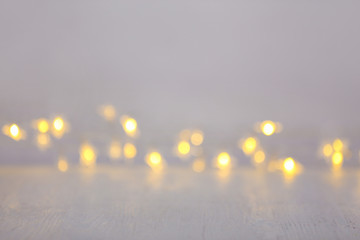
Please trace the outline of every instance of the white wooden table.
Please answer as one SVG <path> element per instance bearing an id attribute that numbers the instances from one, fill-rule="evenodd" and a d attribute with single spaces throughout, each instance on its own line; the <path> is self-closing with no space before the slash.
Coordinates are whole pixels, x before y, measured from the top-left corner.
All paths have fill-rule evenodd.
<path id="1" fill-rule="evenodd" d="M 186 169 L 172 167 L 162 174 L 153 173 L 145 167 L 124 168 L 107 166 L 101 166 L 92 172 L 76 169 L 62 173 L 50 167 L 0 167 L 0 239 L 165 239 L 325 239 L 360 239 L 360 171 L 351 169 L 345 170 L 340 174 L 334 174 L 328 170 L 309 170 L 289 181 L 284 181 L 282 173 L 266 173 L 247 168 L 240 168 L 233 171 L 228 175 L 220 175 L 214 170 L 208 170 L 199 174 Z"/>

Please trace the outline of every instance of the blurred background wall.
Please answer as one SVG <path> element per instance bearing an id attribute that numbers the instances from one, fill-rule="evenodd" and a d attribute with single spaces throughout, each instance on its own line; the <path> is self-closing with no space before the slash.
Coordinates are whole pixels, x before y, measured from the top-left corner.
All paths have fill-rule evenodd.
<path id="1" fill-rule="evenodd" d="M 2 124 L 12 121 L 29 122 L 35 118 L 62 114 L 70 121 L 73 133 L 79 133 L 98 128 L 104 123 L 96 114 L 97 105 L 111 103 L 121 112 L 132 114 L 138 121 L 142 133 L 141 140 L 144 145 L 165 145 L 172 141 L 175 134 L 184 127 L 201 127 L 214 146 L 236 145 L 236 140 L 251 129 L 254 122 L 269 119 L 282 122 L 292 139 L 299 134 L 308 134 L 312 140 L 306 141 L 310 148 L 303 148 L 301 152 L 314 151 L 321 138 L 330 135 L 345 135 L 354 139 L 359 136 L 360 68 L 360 26 L 360 1 L 254 1 L 206 0 L 96 1 L 28 1 L 4 0 L 0 3 L 0 120 Z M 1 136 L 1 163 L 48 162 L 49 155 L 37 153 L 35 148 L 22 151 L 4 136 Z"/>

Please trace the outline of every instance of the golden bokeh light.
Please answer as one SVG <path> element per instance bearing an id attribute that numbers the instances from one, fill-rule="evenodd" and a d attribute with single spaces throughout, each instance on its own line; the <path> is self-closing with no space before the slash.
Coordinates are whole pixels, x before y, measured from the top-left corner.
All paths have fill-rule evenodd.
<path id="1" fill-rule="evenodd" d="M 57 166 L 58 170 L 62 172 L 66 172 L 68 169 L 68 163 L 65 157 L 59 157 L 58 159 Z"/>
<path id="2" fill-rule="evenodd" d="M 193 145 L 198 146 L 202 144 L 203 142 L 203 132 L 199 130 L 194 130 L 190 138 L 190 140 Z"/>
<path id="3" fill-rule="evenodd" d="M 132 159 L 136 156 L 137 152 L 137 150 L 134 144 L 130 143 L 126 143 L 123 148 L 123 153 L 125 158 L 128 159 Z"/>
<path id="4" fill-rule="evenodd" d="M 116 160 L 114 159 L 119 159 L 121 157 L 122 153 L 122 147 L 120 142 L 116 141 L 112 141 L 110 144 L 109 148 L 108 149 L 108 155 L 110 158 L 111 159 Z"/>
<path id="5" fill-rule="evenodd" d="M 340 139 L 336 139 L 333 141 L 333 145 L 332 145 L 335 152 L 342 152 L 344 147 L 344 144 L 342 140 Z"/>
<path id="6" fill-rule="evenodd" d="M 89 143 L 85 143 L 83 144 L 82 144 L 79 151 L 80 157 L 80 162 L 82 166 L 89 167 L 94 167 L 96 163 L 97 154 L 95 148 L 91 145 Z"/>
<path id="7" fill-rule="evenodd" d="M 116 111 L 114 107 L 115 106 L 109 105 L 104 105 L 99 107 L 98 112 L 105 120 L 110 121 L 114 121 L 116 117 Z"/>
<path id="8" fill-rule="evenodd" d="M 286 158 L 283 163 L 283 168 L 285 172 L 291 172 L 295 171 L 295 162 L 293 158 L 289 157 L 290 158 Z"/>
<path id="9" fill-rule="evenodd" d="M 231 164 L 231 159 L 230 155 L 226 152 L 222 152 L 220 153 L 219 153 L 216 159 L 216 167 L 220 169 L 226 169 L 230 168 Z"/>
<path id="10" fill-rule="evenodd" d="M 164 167 L 164 160 L 162 156 L 159 152 L 155 151 L 153 151 L 149 153 L 145 156 L 145 162 L 155 171 L 159 171 L 163 169 Z"/>
<path id="11" fill-rule="evenodd" d="M 183 156 L 185 156 L 189 154 L 191 148 L 189 143 L 186 141 L 180 141 L 177 146 L 177 150 L 180 157 Z"/>
<path id="12" fill-rule="evenodd" d="M 4 125 L 2 128 L 2 130 L 3 134 L 11 138 L 16 141 L 27 138 L 26 137 L 26 132 L 20 128 L 17 124 L 13 123 L 9 125 Z"/>
<path id="13" fill-rule="evenodd" d="M 200 159 L 195 159 L 193 163 L 192 164 L 192 170 L 195 172 L 199 173 L 204 171 L 206 166 L 206 163 L 204 159 L 198 158 Z"/>
<path id="14" fill-rule="evenodd" d="M 51 131 L 52 129 L 52 134 L 57 138 L 61 138 L 66 131 L 68 130 L 67 127 L 68 127 L 66 122 L 65 121 L 62 117 L 58 116 L 53 119 L 52 126 Z"/>
<path id="15" fill-rule="evenodd" d="M 128 136 L 135 137 L 137 132 L 137 121 L 133 118 L 126 116 L 122 116 L 120 120 L 120 121 L 125 132 Z"/>
<path id="16" fill-rule="evenodd" d="M 341 166 L 343 162 L 343 154 L 340 152 L 335 152 L 332 156 L 332 162 L 333 166 Z"/>
<path id="17" fill-rule="evenodd" d="M 276 124 L 273 122 L 268 120 L 263 122 L 262 121 L 260 128 L 261 126 L 261 130 L 264 135 L 269 136 L 275 133 L 276 129 Z"/>
<path id="18" fill-rule="evenodd" d="M 333 152 L 333 148 L 331 144 L 325 144 L 322 149 L 322 152 L 323 156 L 328 157 L 330 157 L 331 156 Z"/>
<path id="19" fill-rule="evenodd" d="M 44 133 L 38 133 L 36 136 L 36 137 L 35 141 L 37 146 L 40 150 L 44 150 L 50 147 L 51 143 L 51 139 L 49 135 L 50 134 Z"/>
<path id="20" fill-rule="evenodd" d="M 241 149 L 243 150 L 244 154 L 248 155 L 253 154 L 257 147 L 257 142 L 256 138 L 252 137 L 249 137 L 247 138 L 243 141 L 241 141 Z"/>
<path id="21" fill-rule="evenodd" d="M 42 118 L 35 120 L 35 128 L 36 128 L 38 132 L 42 133 L 46 133 L 48 132 L 50 127 L 49 124 L 48 120 L 43 118 Z"/>
<path id="22" fill-rule="evenodd" d="M 265 151 L 259 150 L 255 152 L 253 156 L 253 162 L 256 164 L 260 164 L 264 162 L 266 157 L 265 153 L 263 152 Z"/>

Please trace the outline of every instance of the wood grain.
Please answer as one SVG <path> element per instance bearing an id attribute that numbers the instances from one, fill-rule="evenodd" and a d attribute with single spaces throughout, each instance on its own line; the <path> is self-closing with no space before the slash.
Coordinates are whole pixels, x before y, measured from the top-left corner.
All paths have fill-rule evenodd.
<path id="1" fill-rule="evenodd" d="M 124 168 L 115 168 L 103 166 L 93 171 L 74 169 L 66 173 L 61 173 L 52 168 L 40 167 L 4 167 L 0 169 L 0 239 L 303 239 L 360 239 L 360 172 L 350 169 L 336 175 L 327 170 L 309 170 L 289 181 L 285 181 L 284 176 L 280 173 L 267 173 L 248 168 L 235 170 L 225 176 L 209 170 L 199 174 L 186 169 L 173 167 L 162 174 L 156 174 L 144 167 Z"/>

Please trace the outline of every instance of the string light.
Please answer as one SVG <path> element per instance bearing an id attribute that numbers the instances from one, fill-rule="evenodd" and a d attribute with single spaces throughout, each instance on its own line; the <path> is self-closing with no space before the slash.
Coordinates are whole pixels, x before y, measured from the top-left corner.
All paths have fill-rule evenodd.
<path id="1" fill-rule="evenodd" d="M 334 167 L 340 167 L 342 165 L 343 161 L 343 154 L 340 152 L 335 152 L 332 156 L 332 163 Z"/>
<path id="2" fill-rule="evenodd" d="M 26 138 L 26 132 L 17 125 L 18 124 L 13 123 L 9 125 L 4 125 L 2 128 L 2 130 L 3 134 L 11 138 L 16 141 L 18 141 Z"/>
<path id="3" fill-rule="evenodd" d="M 96 151 L 94 147 L 88 143 L 83 143 L 85 144 L 82 144 L 79 151 L 80 157 L 80 161 L 81 165 L 89 168 L 94 167 L 96 163 L 96 160 L 97 156 Z"/>
<path id="4" fill-rule="evenodd" d="M 48 120 L 43 118 L 39 118 L 41 119 L 37 119 L 34 123 L 35 126 L 34 126 L 37 130 L 38 132 L 42 133 L 46 133 L 48 132 L 50 127 L 49 124 Z"/>
<path id="5" fill-rule="evenodd" d="M 137 133 L 137 121 L 135 119 L 125 115 L 120 118 L 120 121 L 126 134 L 131 137 L 135 137 Z"/>
<path id="6" fill-rule="evenodd" d="M 333 152 L 333 148 L 331 144 L 325 144 L 322 149 L 322 153 L 324 157 L 328 157 L 327 158 L 331 156 Z"/>
<path id="7" fill-rule="evenodd" d="M 162 156 L 159 152 L 155 151 L 151 151 L 153 152 L 148 153 L 145 158 L 145 162 L 155 171 L 159 171 L 163 170 L 164 166 L 164 160 Z"/>
<path id="8" fill-rule="evenodd" d="M 258 165 L 264 162 L 266 157 L 265 153 L 263 152 L 265 151 L 259 150 L 255 152 L 252 159 L 253 159 L 254 164 L 257 165 Z"/>
<path id="9" fill-rule="evenodd" d="M 196 146 L 198 146 L 202 144 L 203 142 L 203 132 L 199 130 L 194 130 L 190 138 L 192 144 Z"/>
<path id="10" fill-rule="evenodd" d="M 283 163 L 283 167 L 284 171 L 290 173 L 288 172 L 293 172 L 295 169 L 295 162 L 293 158 L 289 157 L 290 158 L 286 158 Z"/>
<path id="11" fill-rule="evenodd" d="M 136 156 L 137 152 L 137 150 L 134 144 L 130 143 L 126 143 L 123 148 L 124 157 L 127 159 L 132 159 Z"/>
<path id="12" fill-rule="evenodd" d="M 261 123 L 261 130 L 264 135 L 269 136 L 275 133 L 276 128 L 276 124 L 273 122 L 268 120 Z"/>
<path id="13" fill-rule="evenodd" d="M 256 138 L 252 137 L 249 137 L 244 140 L 240 141 L 240 146 L 244 154 L 248 155 L 253 154 L 257 147 L 257 142 Z"/>
<path id="14" fill-rule="evenodd" d="M 101 116 L 106 120 L 110 122 L 114 121 L 116 117 L 116 111 L 114 107 L 115 106 L 109 105 L 103 105 L 99 107 L 98 110 L 99 115 Z"/>
<path id="15" fill-rule="evenodd" d="M 216 159 L 216 167 L 220 169 L 229 169 L 231 165 L 231 159 L 230 155 L 226 152 L 223 152 L 219 153 Z"/>
<path id="16" fill-rule="evenodd" d="M 44 150 L 50 147 L 51 143 L 51 139 L 49 135 L 50 134 L 44 133 L 38 133 L 36 136 L 36 143 L 37 147 L 41 150 Z"/>
<path id="17" fill-rule="evenodd" d="M 61 138 L 68 129 L 67 128 L 67 124 L 63 118 L 59 116 L 57 117 L 55 117 L 52 123 L 52 134 L 57 138 Z"/>
<path id="18" fill-rule="evenodd" d="M 112 141 L 109 147 L 108 152 L 108 157 L 109 155 L 110 159 L 114 159 L 113 160 L 121 158 L 122 152 L 122 148 L 120 142 L 116 141 Z"/>
<path id="19" fill-rule="evenodd" d="M 189 153 L 191 148 L 190 145 L 187 141 L 180 141 L 177 146 L 177 152 L 179 157 L 186 157 Z"/>
<path id="20" fill-rule="evenodd" d="M 57 166 L 59 171 L 64 172 L 68 171 L 68 163 L 65 157 L 61 156 L 58 159 Z"/>

